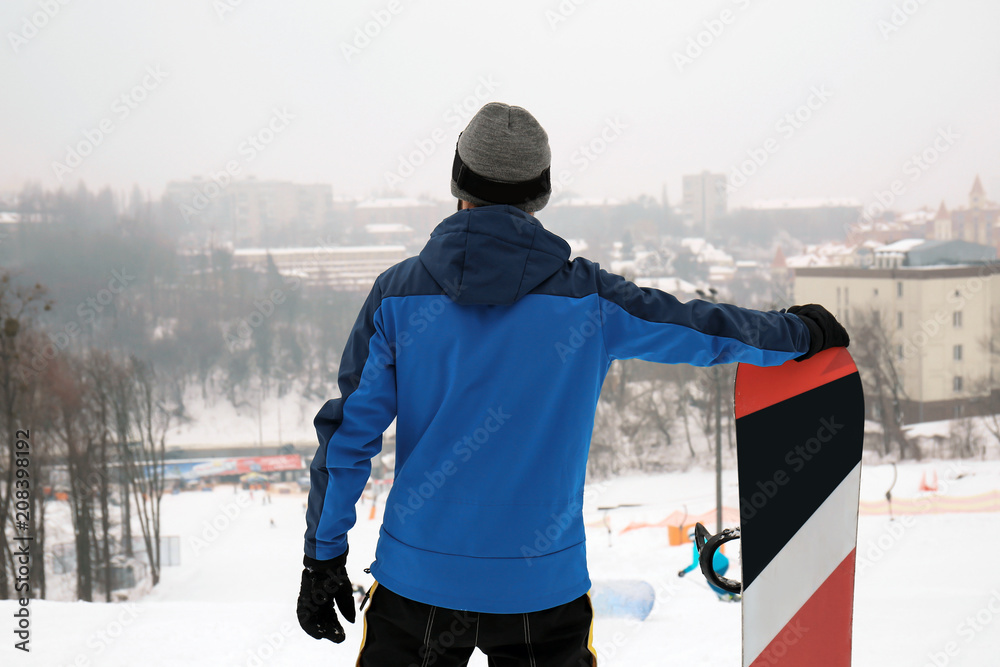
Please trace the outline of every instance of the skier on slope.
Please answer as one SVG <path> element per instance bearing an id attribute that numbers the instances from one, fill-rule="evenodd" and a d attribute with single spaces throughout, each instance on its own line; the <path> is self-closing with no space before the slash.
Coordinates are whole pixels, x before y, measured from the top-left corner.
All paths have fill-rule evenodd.
<path id="1" fill-rule="evenodd" d="M 347 535 L 384 431 L 396 418 L 396 464 L 371 573 L 375 578 L 357 665 L 387 667 L 413 664 L 464 665 L 477 646 L 498 665 L 596 665 L 582 510 L 587 457 L 600 388 L 613 359 L 639 358 L 660 363 L 776 365 L 849 343 L 846 331 L 825 308 L 812 305 L 768 313 L 696 300 L 683 304 L 667 293 L 637 286 L 581 257 L 571 261 L 569 245 L 534 218 L 550 197 L 550 150 L 546 133 L 532 115 L 522 108 L 492 102 L 479 111 L 458 139 L 450 187 L 460 210 L 440 223 L 419 255 L 393 266 L 378 277 L 348 338 L 339 373 L 340 398 L 325 403 L 315 420 L 320 445 L 312 462 L 303 571 L 297 611 L 301 626 L 310 636 L 341 642 L 346 637 L 333 606 L 351 622 L 355 620 L 351 583 L 346 571 Z"/>
<path id="2" fill-rule="evenodd" d="M 693 557 L 692 563 L 687 567 L 678 572 L 678 577 L 683 577 L 687 574 L 695 570 L 700 568 L 700 556 L 695 538 L 695 531 L 691 530 L 688 536 L 692 543 Z M 729 564 L 729 559 L 724 555 L 720 549 L 715 552 L 713 556 L 712 563 L 713 568 L 720 577 L 725 575 L 728 570 Z M 714 591 L 721 601 L 739 601 L 740 597 L 722 589 L 707 581 L 708 586 Z"/>

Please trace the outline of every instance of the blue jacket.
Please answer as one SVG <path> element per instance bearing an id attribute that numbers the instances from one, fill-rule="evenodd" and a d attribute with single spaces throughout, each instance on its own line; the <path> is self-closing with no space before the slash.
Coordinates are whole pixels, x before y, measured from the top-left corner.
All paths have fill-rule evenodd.
<path id="1" fill-rule="evenodd" d="M 583 258 L 569 261 L 570 246 L 529 215 L 509 206 L 489 206 L 457 212 L 437 226 L 421 253 L 388 269 L 377 279 L 349 337 L 338 374 L 341 397 L 327 402 L 314 419 L 320 445 L 312 463 L 305 554 L 320 561 L 334 558 L 347 550 L 347 532 L 356 522 L 355 507 L 371 471 L 370 459 L 380 451 L 382 433 L 396 417 L 395 481 L 388 497 L 372 574 L 384 586 L 405 597 L 436 606 L 492 613 L 518 613 L 545 609 L 571 601 L 589 590 L 582 508 L 587 456 L 600 389 L 612 360 L 632 358 L 702 366 L 736 362 L 777 366 L 808 351 L 809 331 L 797 316 L 698 301 L 682 303 L 668 293 L 639 287 Z"/>

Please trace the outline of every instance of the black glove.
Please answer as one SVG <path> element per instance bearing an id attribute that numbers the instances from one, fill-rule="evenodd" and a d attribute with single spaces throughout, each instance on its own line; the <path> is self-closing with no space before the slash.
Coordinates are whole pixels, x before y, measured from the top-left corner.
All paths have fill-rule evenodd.
<path id="1" fill-rule="evenodd" d="M 831 313 L 821 305 L 813 304 L 808 304 L 801 306 L 793 306 L 787 309 L 788 313 L 798 316 L 806 325 L 810 333 L 810 345 L 807 353 L 797 358 L 796 361 L 802 361 L 809 358 L 823 350 L 834 347 L 847 347 L 851 341 L 847 332 Z"/>
<path id="2" fill-rule="evenodd" d="M 346 620 L 353 624 L 357 616 L 354 604 L 353 589 L 345 568 L 347 552 L 342 555 L 329 561 L 319 561 L 305 556 L 300 590 L 297 605 L 297 615 L 300 625 L 305 632 L 315 639 L 327 638 L 337 644 L 345 640 L 345 633 L 334 608 L 335 603 Z"/>

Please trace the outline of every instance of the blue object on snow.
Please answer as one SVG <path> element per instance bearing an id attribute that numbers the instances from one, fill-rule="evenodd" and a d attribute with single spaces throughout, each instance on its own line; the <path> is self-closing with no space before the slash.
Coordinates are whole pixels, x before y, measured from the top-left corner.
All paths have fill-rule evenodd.
<path id="1" fill-rule="evenodd" d="M 591 591 L 591 599 L 595 614 L 599 617 L 629 617 L 644 621 L 651 612 L 655 599 L 655 591 L 649 583 L 641 580 L 615 580 L 595 582 Z"/>

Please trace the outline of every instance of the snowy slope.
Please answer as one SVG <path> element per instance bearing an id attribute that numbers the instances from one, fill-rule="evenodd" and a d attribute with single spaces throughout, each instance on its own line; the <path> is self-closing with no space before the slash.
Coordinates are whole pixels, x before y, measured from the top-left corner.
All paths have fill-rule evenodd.
<path id="1" fill-rule="evenodd" d="M 293 613 L 300 569 L 305 495 L 272 495 L 272 505 L 226 486 L 211 493 L 188 493 L 164 499 L 164 533 L 182 536 L 182 566 L 166 570 L 161 585 L 141 602 L 122 604 L 33 602 L 31 655 L 13 650 L 10 629 L 0 649 L 0 665 L 99 667 L 198 665 L 255 667 L 290 665 L 353 665 L 361 636 L 360 624 L 348 628 L 348 640 L 342 645 L 314 641 L 299 630 Z M 954 514 L 910 517 L 862 517 L 860 525 L 854 660 L 856 667 L 992 666 L 1000 663 L 1000 609 L 1000 514 Z M 631 521 L 658 521 L 686 503 L 693 514 L 713 507 L 714 477 L 709 471 L 618 479 L 590 487 L 587 496 L 587 521 L 600 520 L 599 506 L 638 502 L 643 506 L 612 511 L 612 543 L 601 525 L 588 529 L 590 561 L 593 579 L 644 578 L 657 589 L 658 601 L 646 622 L 599 619 L 595 639 L 603 667 L 658 665 L 738 665 L 740 660 L 740 605 L 718 602 L 695 573 L 679 580 L 675 573 L 690 562 L 690 546 L 669 547 L 665 529 L 647 529 L 616 533 Z M 901 466 L 894 497 L 914 497 L 923 472 L 937 470 L 944 492 L 968 496 L 1000 487 L 1000 464 L 939 462 Z M 377 535 L 378 520 L 368 520 L 369 507 L 362 506 L 358 526 L 351 534 L 351 575 L 359 584 L 371 581 L 362 571 L 369 563 Z M 861 495 L 870 499 L 882 498 L 893 474 L 890 466 L 866 467 Z M 727 472 L 724 504 L 735 505 L 735 472 Z M 0 612 L 12 630 L 14 603 L 2 602 Z M 477 655 L 471 664 L 483 667 L 486 659 Z"/>

